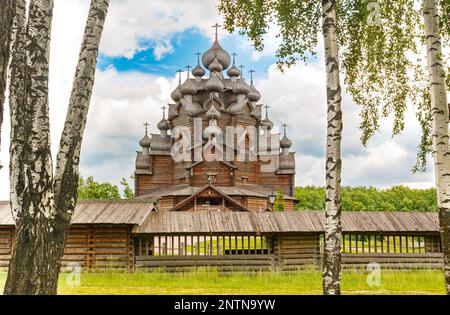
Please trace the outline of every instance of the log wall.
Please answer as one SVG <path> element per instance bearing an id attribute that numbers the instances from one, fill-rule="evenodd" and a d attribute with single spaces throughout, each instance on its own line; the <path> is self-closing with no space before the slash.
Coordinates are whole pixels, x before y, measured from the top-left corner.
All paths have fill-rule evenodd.
<path id="1" fill-rule="evenodd" d="M 287 271 L 294 270 L 307 265 L 317 266 L 320 262 L 320 241 L 319 234 L 310 234 L 307 233 L 303 234 L 279 234 L 273 238 L 274 244 L 274 253 L 276 257 L 276 263 L 281 270 Z"/>
<path id="2" fill-rule="evenodd" d="M 131 270 L 134 268 L 133 261 L 133 247 L 131 235 L 131 226 L 123 225 L 73 225 L 68 234 L 62 262 L 63 267 L 76 265 L 85 269 L 100 268 L 125 268 Z M 14 227 L 0 227 L 0 267 L 8 267 L 14 242 Z"/>
<path id="3" fill-rule="evenodd" d="M 233 182 L 233 175 L 231 175 L 232 169 L 228 166 L 218 161 L 204 161 L 193 168 L 192 172 L 191 181 L 191 185 L 197 187 L 204 186 L 207 182 L 208 174 L 212 173 L 216 174 L 214 184 L 217 186 L 232 186 Z"/>
<path id="4" fill-rule="evenodd" d="M 343 268 L 348 269 L 366 269 L 369 263 L 378 263 L 381 269 L 434 269 L 443 268 L 443 257 L 442 253 L 408 253 L 363 253 L 365 254 L 357 253 L 342 253 L 342 258 Z"/>
<path id="5" fill-rule="evenodd" d="M 89 269 L 96 268 L 120 268 L 133 269 L 133 247 L 131 233 L 131 226 L 123 225 L 73 225 L 70 229 L 67 239 L 62 263 L 64 267 L 69 264 L 79 264 L 81 267 Z"/>
<path id="6" fill-rule="evenodd" d="M 12 249 L 14 242 L 14 227 L 10 227 L 6 226 L 7 227 L 0 227 L 0 267 L 7 267 L 9 263 L 9 261 L 11 257 Z"/>
<path id="7" fill-rule="evenodd" d="M 221 271 L 246 271 L 269 270 L 273 267 L 274 261 L 274 255 L 267 254 L 265 255 L 226 255 L 190 256 L 136 256 L 136 268 L 143 269 L 154 269 L 161 268 L 167 271 L 182 271 L 200 267 L 211 267 L 216 268 Z"/>

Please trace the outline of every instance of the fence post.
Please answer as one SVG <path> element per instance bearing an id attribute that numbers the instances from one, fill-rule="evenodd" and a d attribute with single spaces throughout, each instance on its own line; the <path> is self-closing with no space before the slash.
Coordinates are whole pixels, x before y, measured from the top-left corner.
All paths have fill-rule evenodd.
<path id="1" fill-rule="evenodd" d="M 282 269 L 282 264 L 283 264 L 279 246 L 280 246 L 281 242 L 281 236 L 277 235 L 274 235 L 269 238 L 268 238 L 273 257 L 273 261 L 272 266 L 273 271 L 281 271 Z"/>

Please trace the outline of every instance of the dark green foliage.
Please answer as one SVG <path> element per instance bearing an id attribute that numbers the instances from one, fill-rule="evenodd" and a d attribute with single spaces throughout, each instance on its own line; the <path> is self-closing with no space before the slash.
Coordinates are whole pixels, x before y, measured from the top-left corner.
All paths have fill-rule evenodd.
<path id="1" fill-rule="evenodd" d="M 405 125 L 404 120 L 407 106 L 413 107 L 422 130 L 422 137 L 418 145 L 417 162 L 411 170 L 415 172 L 425 170 L 427 156 L 431 151 L 431 107 L 425 57 L 421 52 L 425 40 L 424 36 L 422 12 L 417 0 L 379 0 L 375 1 L 359 0 L 336 0 L 337 22 L 337 33 L 341 64 L 341 70 L 344 74 L 345 86 L 355 102 L 361 107 L 360 117 L 361 141 L 365 146 L 380 126 L 380 118 L 393 117 L 392 135 L 397 135 L 403 131 Z M 262 50 L 264 46 L 263 38 L 270 27 L 275 27 L 280 43 L 275 57 L 279 70 L 293 65 L 299 60 L 305 62 L 316 53 L 318 35 L 320 34 L 321 0 L 219 0 L 219 10 L 224 18 L 225 28 L 230 32 L 237 30 L 239 34 L 247 36 L 257 50 Z M 444 49 L 448 47 L 448 40 L 450 36 L 450 0 L 440 0 L 443 43 Z M 447 84 L 450 84 L 450 71 L 446 71 Z M 450 60 L 444 59 L 448 66 Z"/>
<path id="2" fill-rule="evenodd" d="M 282 190 L 278 190 L 276 196 L 274 204 L 274 211 L 284 211 L 285 209 L 285 204 L 283 196 L 283 192 Z"/>
<path id="3" fill-rule="evenodd" d="M 442 32 L 442 36 L 443 34 L 445 40 L 449 40 L 450 38 L 450 1 L 446 0 L 441 0 L 441 8 L 442 14 L 441 13 Z"/>
<path id="4" fill-rule="evenodd" d="M 123 187 L 123 198 L 126 199 L 133 199 L 134 197 L 133 191 L 129 185 L 125 178 L 122 178 L 121 182 L 120 183 Z"/>
<path id="5" fill-rule="evenodd" d="M 95 199 L 110 200 L 121 199 L 118 187 L 109 183 L 100 183 L 93 180 L 95 179 L 91 176 L 85 179 L 81 175 L 79 179 L 78 192 L 78 200 Z"/>
<path id="6" fill-rule="evenodd" d="M 431 211 L 437 211 L 436 204 L 436 192 L 434 188 L 426 189 L 414 189 L 403 186 L 395 186 L 389 189 L 379 190 L 373 187 L 343 187 L 341 201 L 342 209 L 346 211 L 422 211 L 426 212 Z M 299 210 L 321 210 L 325 209 L 325 189 L 322 187 L 316 187 L 308 186 L 306 187 L 296 187 L 295 196 L 299 201 L 295 208 Z"/>
<path id="7" fill-rule="evenodd" d="M 313 0 L 221 0 L 219 3 L 219 11 L 224 15 L 224 27 L 230 32 L 238 30 L 239 34 L 247 36 L 252 42 L 256 50 L 261 50 L 264 48 L 263 37 L 267 32 L 270 27 L 276 25 L 279 30 L 277 37 L 281 39 L 281 43 L 276 52 L 276 59 L 277 65 L 280 70 L 293 65 L 299 60 L 306 62 L 309 56 L 315 55 L 319 32 L 321 28 L 320 22 L 321 10 L 321 1 Z"/>

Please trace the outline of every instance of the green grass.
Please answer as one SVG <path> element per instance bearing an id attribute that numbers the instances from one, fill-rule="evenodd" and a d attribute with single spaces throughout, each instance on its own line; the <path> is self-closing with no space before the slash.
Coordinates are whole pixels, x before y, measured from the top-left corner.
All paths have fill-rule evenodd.
<path id="1" fill-rule="evenodd" d="M 149 272 L 123 273 L 112 271 L 108 271 L 92 273 L 81 273 L 80 286 L 71 288 L 67 283 L 67 274 L 61 274 L 59 285 L 59 294 L 179 294 L 183 295 L 196 294 L 246 294 L 250 295 L 265 294 L 321 294 L 321 276 L 319 272 L 311 269 L 289 273 L 266 272 L 222 274 L 213 269 L 201 268 L 191 272 L 177 273 L 168 273 L 161 271 Z M 407 270 L 403 271 L 381 271 L 381 285 L 371 287 L 366 283 L 367 275 L 364 271 L 346 271 L 342 273 L 342 294 L 445 294 L 443 272 L 435 270 Z M 0 288 L 3 288 L 6 278 L 6 273 L 0 271 Z"/>

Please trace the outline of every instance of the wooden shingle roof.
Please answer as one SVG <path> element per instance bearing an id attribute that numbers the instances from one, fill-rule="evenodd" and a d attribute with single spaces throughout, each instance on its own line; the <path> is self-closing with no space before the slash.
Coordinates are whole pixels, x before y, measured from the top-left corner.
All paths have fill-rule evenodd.
<path id="1" fill-rule="evenodd" d="M 248 212 L 227 212 L 209 211 L 187 212 L 154 212 L 153 202 L 148 200 L 97 201 L 78 201 L 71 224 L 124 224 L 135 225 L 133 233 L 252 233 L 301 232 L 324 232 L 325 226 L 325 217 L 323 211 L 309 211 L 267 212 L 258 213 Z M 342 215 L 342 231 L 347 232 L 383 232 L 387 233 L 416 232 L 439 232 L 438 215 L 434 212 L 405 212 L 371 211 L 360 212 L 344 211 Z M 9 203 L 0 201 L 0 226 L 14 225 Z"/>
<path id="2" fill-rule="evenodd" d="M 325 216 L 323 211 L 262 212 L 264 213 L 239 212 L 197 211 L 199 212 L 154 212 L 147 218 L 143 224 L 132 229 L 134 233 L 250 233 L 258 232 L 265 233 L 288 232 L 325 232 Z M 437 213 L 423 212 L 349 212 L 342 212 L 342 228 L 344 232 L 439 232 Z"/>
<path id="3" fill-rule="evenodd" d="M 97 200 L 95 201 L 79 201 L 76 206 L 74 214 L 71 221 L 72 224 L 122 224 L 137 225 L 142 223 L 147 217 L 153 209 L 153 203 L 141 200 L 123 200 L 117 201 Z M 12 215 L 9 202 L 5 201 L 0 201 L 0 225 L 15 225 Z"/>
<path id="4" fill-rule="evenodd" d="M 0 201 L 0 225 L 15 225 L 12 215 L 9 201 Z"/>

